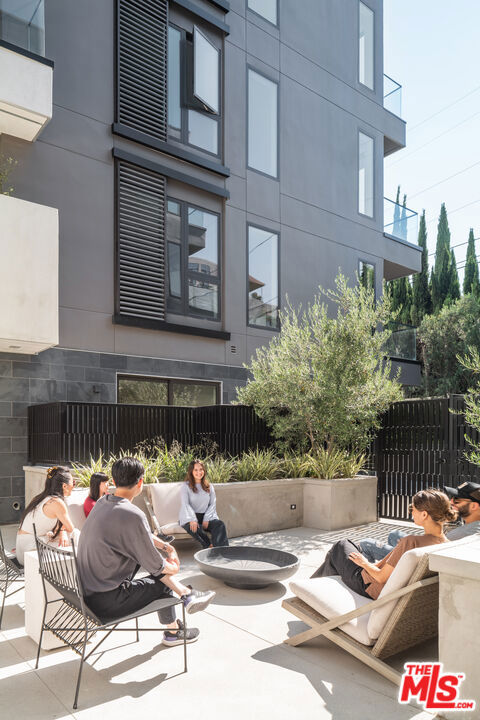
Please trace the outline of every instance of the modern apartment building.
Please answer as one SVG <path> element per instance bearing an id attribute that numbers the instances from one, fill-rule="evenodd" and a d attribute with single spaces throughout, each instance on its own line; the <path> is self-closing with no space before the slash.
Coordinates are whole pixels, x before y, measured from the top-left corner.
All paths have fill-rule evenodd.
<path id="1" fill-rule="evenodd" d="M 27 460 L 27 407 L 32 404 L 61 401 L 197 404 L 229 403 L 247 376 L 242 364 L 279 331 L 278 312 L 287 295 L 292 304 L 308 304 L 320 285 L 330 288 L 339 268 L 353 280 L 357 271 L 381 293 L 381 282 L 420 270 L 421 256 L 406 210 L 393 227 L 394 204 L 385 206 L 383 195 L 383 157 L 405 146 L 405 122 L 385 105 L 399 100 L 400 88 L 388 78 L 384 86 L 382 0 L 13 0 L 0 1 L 0 154 L 18 163 L 2 190 L 14 187 L 10 197 L 0 194 L 0 522 L 16 521 L 23 502 L 23 466 Z M 399 360 L 405 384 L 416 384 L 420 370 L 415 362 Z"/>

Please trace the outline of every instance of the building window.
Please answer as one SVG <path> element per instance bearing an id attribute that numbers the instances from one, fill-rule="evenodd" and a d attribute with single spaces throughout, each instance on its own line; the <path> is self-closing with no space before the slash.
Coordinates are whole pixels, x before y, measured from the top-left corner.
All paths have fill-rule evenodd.
<path id="1" fill-rule="evenodd" d="M 221 50 L 197 27 L 193 25 L 193 34 L 173 25 L 168 26 L 168 91 L 167 95 L 168 113 L 168 132 L 169 138 L 201 149 L 214 155 L 219 155 L 219 140 L 221 113 L 220 81 L 221 75 Z"/>
<path id="2" fill-rule="evenodd" d="M 374 211 L 374 140 L 369 136 L 359 131 L 358 151 L 359 155 L 358 186 L 358 212 L 369 217 L 373 217 Z"/>
<path id="3" fill-rule="evenodd" d="M 219 219 L 218 215 L 184 202 L 169 198 L 167 202 L 166 232 L 167 244 L 168 283 L 167 310 L 174 313 L 218 320 L 220 316 Z"/>
<path id="4" fill-rule="evenodd" d="M 273 177 L 277 177 L 278 142 L 277 137 L 278 95 L 278 88 L 277 83 L 249 68 L 248 73 L 248 167 Z"/>
<path id="5" fill-rule="evenodd" d="M 268 21 L 274 25 L 278 25 L 277 14 L 277 0 L 248 0 L 248 8 Z"/>
<path id="6" fill-rule="evenodd" d="M 248 225 L 248 324 L 258 327 L 279 329 L 279 273 L 278 252 L 279 238 L 277 233 L 251 225 Z"/>
<path id="7" fill-rule="evenodd" d="M 374 12 L 366 5 L 362 2 L 359 3 L 359 82 L 370 89 L 374 90 Z"/>
<path id="8" fill-rule="evenodd" d="M 168 379 L 152 377 L 130 376 L 118 376 L 117 395 L 117 403 L 122 404 L 157 405 L 188 406 L 186 407 L 215 405 L 220 403 L 220 383 L 175 379 Z"/>
<path id="9" fill-rule="evenodd" d="M 375 295 L 375 266 L 371 263 L 365 262 L 367 261 L 360 260 L 358 270 L 359 281 L 361 286 L 368 290 L 372 290 Z"/>

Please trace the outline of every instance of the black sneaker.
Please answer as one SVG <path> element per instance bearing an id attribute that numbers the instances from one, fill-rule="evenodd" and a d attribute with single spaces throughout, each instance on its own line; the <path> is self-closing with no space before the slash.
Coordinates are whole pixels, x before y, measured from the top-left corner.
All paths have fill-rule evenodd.
<path id="1" fill-rule="evenodd" d="M 192 589 L 190 593 L 182 597 L 183 602 L 186 612 L 190 614 L 204 610 L 217 594 L 213 591 L 200 591 Z"/>
<path id="2" fill-rule="evenodd" d="M 184 628 L 182 621 L 178 620 L 178 631 L 168 630 L 164 631 L 164 635 L 162 641 L 163 644 L 167 646 L 174 646 L 183 644 L 185 635 L 186 637 L 186 643 L 192 643 L 198 640 L 200 630 L 197 628 Z"/>
<path id="3" fill-rule="evenodd" d="M 175 538 L 173 535 L 166 535 L 160 532 L 157 532 L 156 535 L 161 541 L 166 543 L 171 544 L 174 542 Z"/>

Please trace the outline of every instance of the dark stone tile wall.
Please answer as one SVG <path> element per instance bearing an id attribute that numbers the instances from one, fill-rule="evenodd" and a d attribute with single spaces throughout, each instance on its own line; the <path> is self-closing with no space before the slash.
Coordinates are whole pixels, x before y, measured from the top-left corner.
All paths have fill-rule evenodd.
<path id="1" fill-rule="evenodd" d="M 29 405 L 57 401 L 116 402 L 117 373 L 147 374 L 147 375 L 223 381 L 223 403 L 229 403 L 236 398 L 235 388 L 246 383 L 247 373 L 242 367 L 211 365 L 173 360 L 90 352 L 54 348 L 34 356 L 0 353 L 0 524 L 18 522 L 24 506 L 24 474 L 23 467 L 28 461 L 28 440 L 27 409 Z"/>

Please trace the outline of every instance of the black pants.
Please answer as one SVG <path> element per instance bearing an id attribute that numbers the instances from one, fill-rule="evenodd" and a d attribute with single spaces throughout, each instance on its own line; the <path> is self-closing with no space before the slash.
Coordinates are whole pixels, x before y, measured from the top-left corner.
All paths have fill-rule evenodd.
<path id="1" fill-rule="evenodd" d="M 160 577 L 149 576 L 140 579 L 124 581 L 119 587 L 109 591 L 94 593 L 85 597 L 86 604 L 97 616 L 103 622 L 120 618 L 140 610 L 158 599 L 176 598 L 171 590 L 163 584 Z M 157 612 L 161 625 L 168 625 L 174 622 L 176 618 L 175 607 L 171 606 Z"/>
<path id="2" fill-rule="evenodd" d="M 189 522 L 181 526 L 196 540 L 205 548 L 208 548 L 211 543 L 214 547 L 225 546 L 229 545 L 225 524 L 219 519 L 210 520 L 208 523 L 208 530 L 203 530 L 202 525 L 204 514 L 196 513 L 198 525 L 197 531 L 195 533 L 191 531 Z M 211 534 L 211 540 L 208 534 L 207 533 Z"/>
<path id="3" fill-rule="evenodd" d="M 362 568 L 349 559 L 350 552 L 361 552 L 360 547 L 350 540 L 345 539 L 335 543 L 327 554 L 324 562 L 315 572 L 311 577 L 313 578 L 340 575 L 345 585 L 357 593 L 366 597 L 370 597 L 366 591 L 366 586 L 361 575 Z"/>

